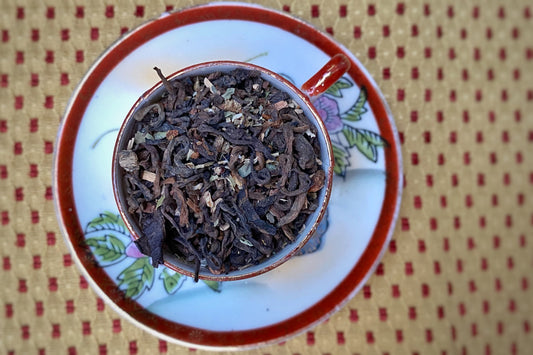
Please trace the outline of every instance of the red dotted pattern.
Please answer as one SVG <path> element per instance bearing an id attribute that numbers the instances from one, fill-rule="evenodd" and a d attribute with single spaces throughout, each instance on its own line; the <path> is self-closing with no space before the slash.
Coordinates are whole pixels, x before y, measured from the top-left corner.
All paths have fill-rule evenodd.
<path id="1" fill-rule="evenodd" d="M 358 295 L 330 320 L 286 342 L 252 352 L 259 354 L 495 354 L 529 354 L 533 344 L 531 271 L 533 267 L 533 206 L 532 202 L 533 180 L 533 46 L 528 35 L 533 29 L 533 6 L 525 1 L 513 2 L 467 3 L 453 0 L 381 3 L 376 1 L 350 2 L 336 0 L 327 4 L 310 1 L 278 3 L 279 10 L 305 18 L 335 37 L 357 56 L 381 87 L 397 123 L 404 161 L 404 197 L 396 229 L 387 253 Z M 203 353 L 199 350 L 183 348 L 153 337 L 123 320 L 90 289 L 87 281 L 73 265 L 73 259 L 61 241 L 54 214 L 50 176 L 56 129 L 69 96 L 87 68 L 107 46 L 134 26 L 162 13 L 191 3 L 152 3 L 141 1 L 117 4 L 49 3 L 37 6 L 24 0 L 4 7 L 0 27 L 0 98 L 0 185 L 1 193 L 0 222 L 1 285 L 0 292 L 0 352 L 8 354 L 44 353 L 86 354 Z"/>

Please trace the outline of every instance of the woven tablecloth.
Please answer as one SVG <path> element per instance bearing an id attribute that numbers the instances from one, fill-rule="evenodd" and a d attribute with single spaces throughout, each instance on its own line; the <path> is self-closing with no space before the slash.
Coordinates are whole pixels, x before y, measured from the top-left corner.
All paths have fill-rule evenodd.
<path id="1" fill-rule="evenodd" d="M 295 14 L 331 34 L 356 55 L 378 83 L 390 106 L 400 134 L 404 162 L 405 188 L 398 221 L 390 247 L 376 271 L 355 298 L 323 324 L 281 344 L 248 351 L 252 354 L 532 354 L 533 344 L 533 3 L 526 1 L 348 1 L 347 0 L 260 1 L 262 5 Z M 123 0 L 106 2 L 3 0 L 0 11 L 0 354 L 170 354 L 205 353 L 162 341 L 127 322 L 97 296 L 75 266 L 60 233 L 54 210 L 51 173 L 56 132 L 68 99 L 90 65 L 122 33 L 168 9 L 194 5 L 195 1 L 169 1 Z"/>

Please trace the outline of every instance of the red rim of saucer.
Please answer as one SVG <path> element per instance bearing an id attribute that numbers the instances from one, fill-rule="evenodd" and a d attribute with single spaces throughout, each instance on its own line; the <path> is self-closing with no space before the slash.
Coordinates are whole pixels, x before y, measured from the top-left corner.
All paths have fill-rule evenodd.
<path id="1" fill-rule="evenodd" d="M 66 109 L 58 134 L 54 159 L 53 184 L 56 212 L 66 242 L 81 270 L 96 291 L 107 301 L 117 306 L 120 314 L 142 328 L 166 340 L 189 346 L 210 349 L 239 349 L 256 347 L 281 341 L 300 333 L 330 316 L 347 302 L 362 286 L 374 270 L 385 251 L 392 235 L 400 203 L 402 187 L 401 156 L 398 137 L 391 114 L 383 97 L 373 80 L 353 55 L 329 36 L 303 21 L 284 13 L 254 5 L 234 3 L 218 3 L 194 7 L 171 13 L 141 25 L 122 37 L 98 58 L 77 87 Z M 91 251 L 85 243 L 84 233 L 76 211 L 72 183 L 72 163 L 77 133 L 87 107 L 97 89 L 104 79 L 123 58 L 137 48 L 155 37 L 173 29 L 196 23 L 225 19 L 249 21 L 274 26 L 294 34 L 319 48 L 331 56 L 343 51 L 351 60 L 351 68 L 348 73 L 357 85 L 367 87 L 368 102 L 374 113 L 382 136 L 389 144 L 384 152 L 386 173 L 385 197 L 379 218 L 372 236 L 363 254 L 341 283 L 315 304 L 299 314 L 278 323 L 259 328 L 239 331 L 212 331 L 175 323 L 150 312 L 135 301 L 125 297 L 124 293 L 118 289 L 116 284 L 98 264 Z"/>

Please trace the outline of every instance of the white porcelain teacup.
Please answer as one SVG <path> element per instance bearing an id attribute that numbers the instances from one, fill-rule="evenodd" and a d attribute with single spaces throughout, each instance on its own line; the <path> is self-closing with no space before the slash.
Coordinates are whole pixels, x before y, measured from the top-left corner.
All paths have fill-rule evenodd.
<path id="1" fill-rule="evenodd" d="M 217 61 L 202 63 L 179 70 L 166 78 L 166 84 L 177 79 L 205 75 L 214 72 L 230 72 L 235 69 L 243 69 L 259 72 L 262 79 L 270 82 L 272 86 L 288 94 L 298 105 L 310 122 L 315 126 L 320 147 L 320 160 L 325 173 L 324 187 L 318 192 L 318 206 L 308 218 L 304 227 L 292 242 L 279 251 L 256 265 L 249 266 L 243 269 L 220 274 L 215 274 L 206 267 L 186 262 L 167 248 L 163 247 L 163 257 L 164 265 L 182 274 L 202 279 L 223 281 L 244 279 L 259 275 L 275 268 L 288 260 L 303 247 L 316 230 L 325 214 L 331 191 L 334 164 L 332 146 L 325 126 L 312 102 L 314 98 L 324 92 L 340 78 L 349 68 L 349 59 L 339 54 L 334 57 L 299 89 L 284 77 L 267 69 L 249 63 L 229 61 Z M 155 102 L 159 101 L 165 91 L 165 83 L 160 81 L 140 97 L 130 110 L 125 119 L 118 135 L 114 149 L 112 167 L 113 190 L 120 214 L 134 239 L 138 240 L 143 234 L 136 217 L 128 213 L 127 194 L 124 181 L 124 171 L 120 166 L 118 160 L 118 154 L 127 148 L 129 142 L 134 135 L 135 115 L 142 110 Z"/>

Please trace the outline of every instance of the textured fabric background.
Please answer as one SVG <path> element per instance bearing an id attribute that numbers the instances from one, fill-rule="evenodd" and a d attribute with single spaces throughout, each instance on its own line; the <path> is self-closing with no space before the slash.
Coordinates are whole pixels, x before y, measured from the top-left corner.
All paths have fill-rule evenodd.
<path id="1" fill-rule="evenodd" d="M 533 46 L 533 3 L 526 1 L 369 1 L 327 0 L 279 1 L 260 1 L 264 5 L 296 14 L 329 32 L 357 56 L 379 84 L 389 103 L 401 135 L 405 174 L 405 189 L 399 219 L 390 248 L 375 274 L 352 301 L 323 324 L 287 342 L 248 352 L 256 354 L 531 354 L 533 343 Z M 69 96 L 90 65 L 103 50 L 127 30 L 167 9 L 192 5 L 195 1 L 129 0 L 86 2 L 75 0 L 1 0 L 0 9 L 0 354 L 204 354 L 162 341 L 124 321 L 91 290 L 72 261 L 57 227 L 51 188 L 51 168 L 56 131 Z"/>

